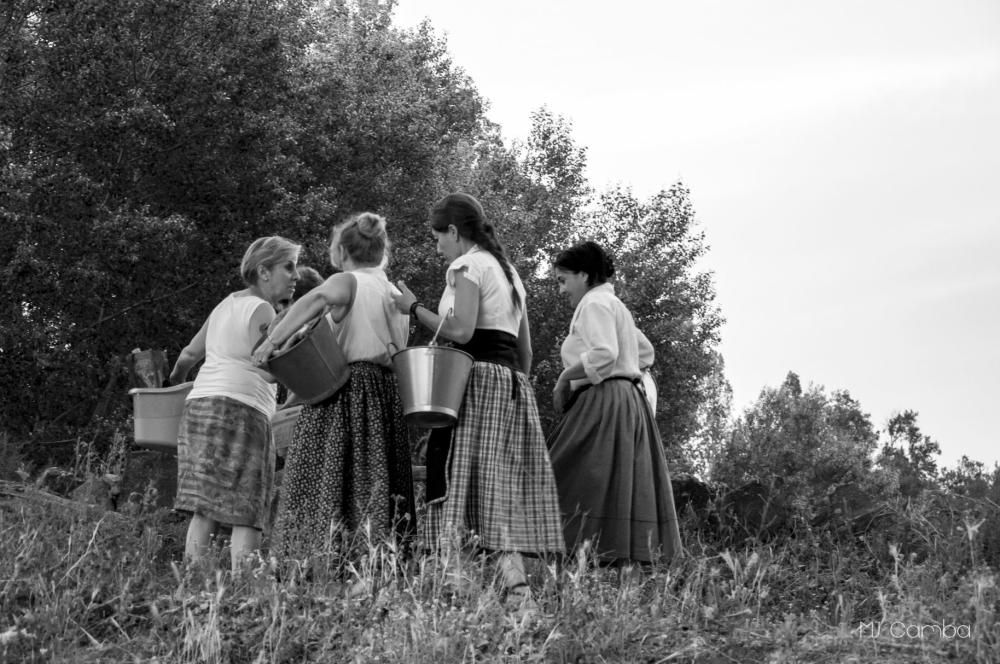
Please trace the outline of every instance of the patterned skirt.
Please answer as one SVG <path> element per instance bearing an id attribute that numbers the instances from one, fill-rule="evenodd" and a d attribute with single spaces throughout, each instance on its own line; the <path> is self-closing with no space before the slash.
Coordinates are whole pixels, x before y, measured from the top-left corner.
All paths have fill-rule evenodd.
<path id="1" fill-rule="evenodd" d="M 559 492 L 567 548 L 572 549 L 589 539 L 600 558 L 607 561 L 623 560 L 650 561 L 662 556 L 669 558 L 681 552 L 681 543 L 671 484 L 657 426 L 643 394 L 630 381 L 610 380 L 583 391 L 550 436 L 548 443 Z"/>
<path id="2" fill-rule="evenodd" d="M 275 451 L 269 420 L 262 412 L 235 399 L 220 396 L 194 399 L 186 401 L 179 428 L 178 445 L 178 486 L 174 507 L 178 510 L 195 513 L 223 524 L 264 529 L 268 518 L 274 483 Z"/>
<path id="3" fill-rule="evenodd" d="M 433 549 L 453 535 L 476 537 L 478 546 L 488 550 L 531 553 L 561 553 L 564 549 L 555 481 L 540 424 L 534 392 L 525 375 L 494 363 L 474 362 L 448 456 L 447 486 L 444 497 L 427 505 L 425 545 Z"/>
<path id="4" fill-rule="evenodd" d="M 345 535 L 369 527 L 375 539 L 393 533 L 404 539 L 413 533 L 415 524 L 410 446 L 396 379 L 392 370 L 366 361 L 350 364 L 351 374 L 345 386 L 322 404 L 304 406 L 297 419 L 286 461 L 272 549 L 280 557 L 319 551 Z"/>

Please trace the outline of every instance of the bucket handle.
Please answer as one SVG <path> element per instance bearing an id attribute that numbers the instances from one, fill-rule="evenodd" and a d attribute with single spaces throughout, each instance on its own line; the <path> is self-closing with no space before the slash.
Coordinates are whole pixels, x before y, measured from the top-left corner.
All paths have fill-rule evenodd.
<path id="1" fill-rule="evenodd" d="M 433 337 L 430 342 L 429 345 L 433 346 L 437 345 L 437 339 L 441 329 L 446 319 L 453 315 L 453 308 L 449 308 L 446 314 L 442 316 L 438 326 Z"/>

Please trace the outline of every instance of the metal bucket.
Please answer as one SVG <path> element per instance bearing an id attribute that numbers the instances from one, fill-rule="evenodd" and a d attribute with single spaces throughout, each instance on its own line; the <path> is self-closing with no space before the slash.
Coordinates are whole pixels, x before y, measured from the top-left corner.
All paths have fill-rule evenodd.
<path id="1" fill-rule="evenodd" d="M 408 423 L 421 428 L 442 428 L 456 423 L 474 358 L 466 352 L 453 348 L 431 345 L 409 347 L 394 353 L 391 359 L 397 378 L 405 417 Z"/>
<path id="2" fill-rule="evenodd" d="M 193 386 L 193 382 L 186 382 L 178 385 L 162 388 L 133 388 L 128 393 L 133 397 L 134 437 L 136 446 L 147 449 L 176 453 L 179 424 L 184 408 L 186 398 Z"/>
<path id="3" fill-rule="evenodd" d="M 346 383 L 350 375 L 349 365 L 336 339 L 332 328 L 326 316 L 321 316 L 309 327 L 304 336 L 289 347 L 276 352 L 268 360 L 264 367 L 303 402 L 312 405 L 329 398 Z"/>

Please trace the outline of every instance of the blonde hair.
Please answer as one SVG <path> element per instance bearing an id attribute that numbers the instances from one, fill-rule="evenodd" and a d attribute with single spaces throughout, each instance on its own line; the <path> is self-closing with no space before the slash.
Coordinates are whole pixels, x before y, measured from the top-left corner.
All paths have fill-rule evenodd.
<path id="1" fill-rule="evenodd" d="M 331 233 L 331 253 L 335 244 L 344 247 L 350 257 L 357 263 L 367 265 L 384 265 L 391 245 L 387 235 L 385 219 L 379 215 L 371 212 L 363 212 L 352 216 L 339 224 L 335 225 Z"/>
<path id="2" fill-rule="evenodd" d="M 302 246 L 279 236 L 270 236 L 256 239 L 251 244 L 246 251 L 241 262 L 240 271 L 241 276 L 247 285 L 253 285 L 258 281 L 258 267 L 270 268 L 287 261 L 296 262 Z"/>

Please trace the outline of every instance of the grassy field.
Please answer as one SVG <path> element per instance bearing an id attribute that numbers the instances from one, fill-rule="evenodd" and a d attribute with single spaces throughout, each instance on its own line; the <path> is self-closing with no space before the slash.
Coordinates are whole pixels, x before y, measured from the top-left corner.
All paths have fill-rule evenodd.
<path id="1" fill-rule="evenodd" d="M 251 572 L 235 578 L 226 571 L 228 555 L 221 537 L 211 567 L 185 571 L 178 566 L 186 522 L 167 511 L 150 509 L 128 516 L 9 495 L 0 504 L 0 656 L 3 662 L 555 662 L 988 662 L 1000 661 L 997 572 L 974 558 L 975 523 L 951 533 L 927 531 L 918 556 L 879 536 L 845 538 L 812 531 L 739 545 L 686 521 L 683 531 L 689 551 L 683 559 L 623 574 L 581 556 L 563 564 L 529 560 L 535 610 L 507 608 L 490 558 L 476 555 L 402 556 L 393 546 L 363 541 L 349 556 L 321 552 L 289 566 L 279 577 L 263 559 Z M 296 572 L 307 562 L 310 575 Z M 351 598 L 351 587 L 364 590 Z"/>

